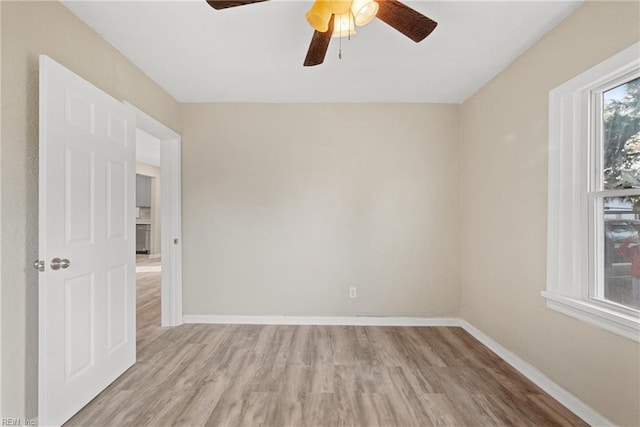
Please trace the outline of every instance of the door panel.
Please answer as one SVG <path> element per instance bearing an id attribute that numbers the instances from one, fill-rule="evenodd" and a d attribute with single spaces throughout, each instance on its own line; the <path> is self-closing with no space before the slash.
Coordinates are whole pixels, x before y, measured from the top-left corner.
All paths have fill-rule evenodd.
<path id="1" fill-rule="evenodd" d="M 70 125 L 84 131 L 94 134 L 95 130 L 95 103 L 84 100 L 78 92 L 71 87 L 67 87 L 65 93 L 65 122 Z"/>
<path id="2" fill-rule="evenodd" d="M 127 223 L 129 211 L 127 204 L 128 192 L 127 178 L 126 174 L 128 170 L 126 162 L 114 161 L 108 161 L 107 166 L 107 239 L 126 239 Z"/>
<path id="3" fill-rule="evenodd" d="M 107 135 L 110 141 L 120 144 L 126 147 L 128 146 L 127 122 L 124 118 L 110 114 L 107 119 Z"/>
<path id="4" fill-rule="evenodd" d="M 42 425 L 60 425 L 66 421 L 135 362 L 135 179 L 135 116 L 128 108 L 49 58 L 40 56 L 40 126 L 39 251 L 46 268 L 40 273 L 39 294 L 39 420 Z"/>
<path id="5" fill-rule="evenodd" d="M 64 349 L 65 361 L 65 383 L 69 383 L 76 377 L 94 365 L 95 361 L 94 347 L 95 335 L 95 313 L 94 278 L 91 274 L 65 280 L 65 329 L 64 340 L 66 348 Z"/>
<path id="6" fill-rule="evenodd" d="M 66 243 L 86 243 L 93 242 L 94 228 L 95 189 L 95 157 L 95 153 L 66 148 L 65 165 L 65 207 L 64 211 L 65 217 Z"/>
<path id="7" fill-rule="evenodd" d="M 108 339 L 107 350 L 109 353 L 116 349 L 122 344 L 127 342 L 127 313 L 126 309 L 127 303 L 127 291 L 126 293 L 127 284 L 126 265 L 116 267 L 112 268 L 107 271 L 107 313 L 108 317 L 107 324 L 108 331 L 107 338 Z"/>

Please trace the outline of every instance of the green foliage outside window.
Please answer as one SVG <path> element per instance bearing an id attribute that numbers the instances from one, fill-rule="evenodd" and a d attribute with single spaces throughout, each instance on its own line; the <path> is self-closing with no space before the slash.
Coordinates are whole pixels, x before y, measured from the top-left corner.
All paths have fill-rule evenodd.
<path id="1" fill-rule="evenodd" d="M 632 188 L 640 188 L 640 78 L 637 78 L 618 87 L 604 93 L 604 190 Z"/>

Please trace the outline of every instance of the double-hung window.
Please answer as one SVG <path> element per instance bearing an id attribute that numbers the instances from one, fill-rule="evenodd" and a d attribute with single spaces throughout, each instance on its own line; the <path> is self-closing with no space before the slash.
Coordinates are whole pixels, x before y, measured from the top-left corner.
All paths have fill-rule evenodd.
<path id="1" fill-rule="evenodd" d="M 595 324 L 640 342 L 640 42 L 632 46 L 550 92 L 549 133 L 549 179 L 547 289 L 543 293 L 549 307 L 563 313 Z"/>

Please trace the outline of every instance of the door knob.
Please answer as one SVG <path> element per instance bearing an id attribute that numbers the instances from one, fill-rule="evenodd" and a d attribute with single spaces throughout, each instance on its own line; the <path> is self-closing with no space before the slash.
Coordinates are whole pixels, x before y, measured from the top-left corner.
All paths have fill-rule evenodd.
<path id="1" fill-rule="evenodd" d="M 35 269 L 41 272 L 45 271 L 45 261 L 37 260 L 35 262 L 34 260 L 33 266 Z"/>
<path id="2" fill-rule="evenodd" d="M 70 265 L 70 261 L 67 259 L 61 259 L 56 257 L 51 260 L 51 264 L 50 265 L 52 270 L 57 270 L 61 268 L 64 269 L 68 268 Z"/>

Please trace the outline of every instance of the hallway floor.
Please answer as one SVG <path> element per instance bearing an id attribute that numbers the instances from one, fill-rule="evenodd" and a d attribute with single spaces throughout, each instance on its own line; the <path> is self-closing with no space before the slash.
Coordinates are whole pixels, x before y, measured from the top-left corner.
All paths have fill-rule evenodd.
<path id="1" fill-rule="evenodd" d="M 137 353 L 140 354 L 143 349 L 163 332 L 161 325 L 161 258 L 152 258 L 147 255 L 136 255 L 136 282 L 137 286 L 136 311 L 137 347 Z"/>

